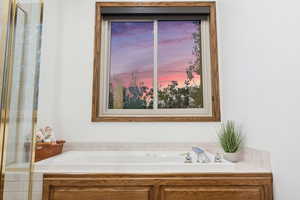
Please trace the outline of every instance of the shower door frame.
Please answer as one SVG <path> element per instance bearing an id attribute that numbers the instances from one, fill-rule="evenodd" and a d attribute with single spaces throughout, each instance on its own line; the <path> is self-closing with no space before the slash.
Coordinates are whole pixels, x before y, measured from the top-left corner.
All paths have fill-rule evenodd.
<path id="1" fill-rule="evenodd" d="M 9 74 L 12 64 L 12 57 L 11 55 L 12 51 L 14 28 L 14 19 L 15 15 L 13 14 L 15 10 L 15 0 L 3 0 L 3 9 L 2 7 L 3 16 L 2 29 L 0 45 L 0 93 L 1 91 L 0 98 L 0 141 L 0 174 L 1 172 L 0 181 L 0 199 L 3 199 L 4 187 L 4 178 L 5 156 L 5 141 L 7 137 L 6 132 L 8 122 L 9 100 L 10 102 L 9 95 L 9 81 L 10 79 Z"/>

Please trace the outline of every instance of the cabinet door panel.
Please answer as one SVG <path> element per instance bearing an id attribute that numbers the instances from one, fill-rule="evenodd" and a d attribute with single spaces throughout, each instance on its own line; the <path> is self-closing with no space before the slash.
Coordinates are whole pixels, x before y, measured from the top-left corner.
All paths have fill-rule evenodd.
<path id="1" fill-rule="evenodd" d="M 54 187 L 56 188 L 52 188 L 51 194 L 49 199 L 52 200 L 151 200 L 151 188 L 149 187 Z"/>
<path id="2" fill-rule="evenodd" d="M 167 187 L 163 187 L 161 191 L 161 200 L 264 200 L 263 188 L 259 186 L 176 186 L 172 187 L 171 185 Z"/>

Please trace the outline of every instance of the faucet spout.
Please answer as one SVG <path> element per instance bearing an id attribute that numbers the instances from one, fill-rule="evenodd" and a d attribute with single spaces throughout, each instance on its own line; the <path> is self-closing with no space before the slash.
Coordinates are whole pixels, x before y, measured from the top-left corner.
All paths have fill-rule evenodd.
<path id="1" fill-rule="evenodd" d="M 192 151 L 197 155 L 197 161 L 198 163 L 203 162 L 201 163 L 206 163 L 210 162 L 210 159 L 209 158 L 203 149 L 198 147 L 192 147 Z M 201 162 L 200 160 L 201 158 Z"/>

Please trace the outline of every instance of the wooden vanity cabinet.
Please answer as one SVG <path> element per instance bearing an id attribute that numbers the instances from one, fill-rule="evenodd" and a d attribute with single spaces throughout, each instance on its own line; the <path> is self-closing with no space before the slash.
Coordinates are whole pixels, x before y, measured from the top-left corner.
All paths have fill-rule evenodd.
<path id="1" fill-rule="evenodd" d="M 78 174 L 74 175 L 70 174 L 45 174 L 43 184 L 43 200 L 272 200 L 272 174 L 267 174 L 259 173 L 257 174 L 164 174 L 166 175 L 158 174 L 154 175 L 128 174 Z"/>

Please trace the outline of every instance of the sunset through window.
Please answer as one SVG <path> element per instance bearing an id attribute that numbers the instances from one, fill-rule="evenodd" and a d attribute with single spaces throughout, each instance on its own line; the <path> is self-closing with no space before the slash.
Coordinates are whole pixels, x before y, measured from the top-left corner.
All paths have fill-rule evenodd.
<path id="1" fill-rule="evenodd" d="M 110 41 L 110 66 L 109 89 L 109 109 L 169 109 L 174 108 L 178 109 L 185 108 L 199 108 L 203 107 L 203 90 L 201 80 L 202 68 L 200 46 L 200 21 L 140 21 L 118 22 L 111 22 Z"/>

